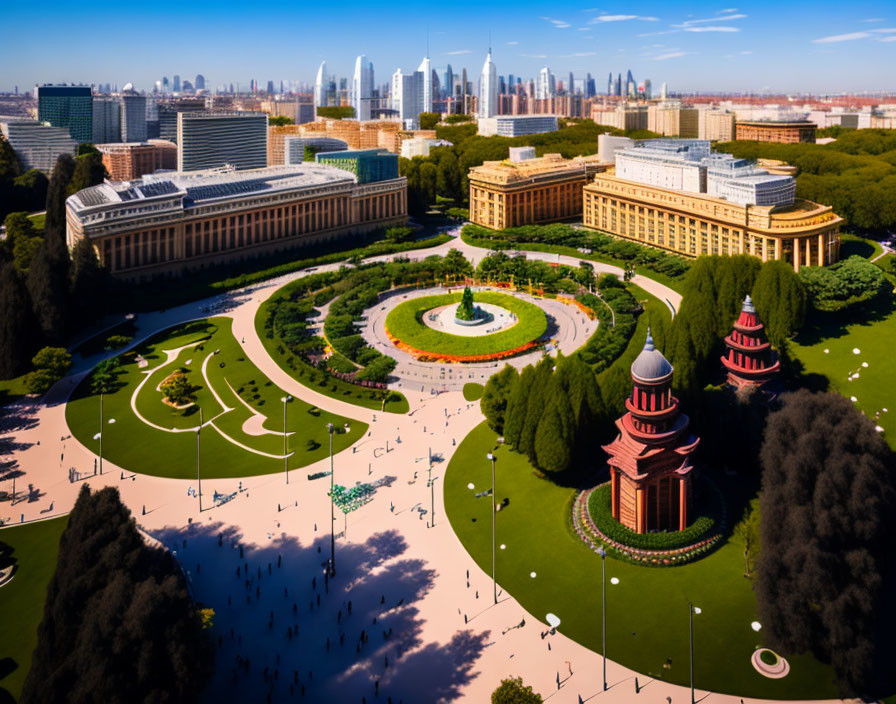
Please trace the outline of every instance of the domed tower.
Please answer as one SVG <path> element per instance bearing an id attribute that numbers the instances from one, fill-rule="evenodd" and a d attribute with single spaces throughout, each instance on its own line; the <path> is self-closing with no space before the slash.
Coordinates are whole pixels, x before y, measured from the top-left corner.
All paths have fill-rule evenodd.
<path id="1" fill-rule="evenodd" d="M 700 440 L 689 432 L 689 417 L 680 411 L 678 399 L 671 394 L 673 367 L 657 349 L 649 330 L 645 346 L 631 367 L 633 390 L 625 403 L 627 412 L 615 422 L 620 433 L 616 439 L 603 449 L 610 455 L 608 461 L 611 477 L 611 503 L 613 516 L 621 523 L 637 533 L 659 530 L 677 531 L 686 528 L 692 499 L 690 457 Z"/>
<path id="2" fill-rule="evenodd" d="M 748 294 L 743 303 L 742 310 L 730 335 L 725 338 L 727 350 L 720 360 L 727 371 L 727 382 L 736 388 L 745 387 L 763 387 L 779 372 L 780 364 L 764 333 L 764 326 L 759 318 L 750 296 Z"/>

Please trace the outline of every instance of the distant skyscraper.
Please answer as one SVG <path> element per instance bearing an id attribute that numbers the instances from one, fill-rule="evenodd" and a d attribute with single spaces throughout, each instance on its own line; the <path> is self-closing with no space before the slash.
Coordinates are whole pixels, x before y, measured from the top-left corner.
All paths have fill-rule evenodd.
<path id="1" fill-rule="evenodd" d="M 147 138 L 146 98 L 131 91 L 121 95 L 121 139 L 125 142 L 144 142 Z"/>
<path id="2" fill-rule="evenodd" d="M 399 67 L 392 77 L 390 96 L 391 96 L 391 108 L 397 112 L 400 120 L 404 123 L 414 125 L 418 123 L 419 115 L 422 111 L 422 73 L 418 71 L 406 75 Z"/>
<path id="3" fill-rule="evenodd" d="M 92 140 L 94 144 L 113 142 L 121 142 L 121 104 L 117 98 L 95 97 L 93 99 L 93 111 Z"/>
<path id="4" fill-rule="evenodd" d="M 266 91 L 268 95 L 273 95 L 274 93 L 274 84 L 273 80 L 268 80 L 267 83 L 267 91 Z"/>
<path id="5" fill-rule="evenodd" d="M 178 93 L 181 91 L 181 81 L 179 75 L 173 75 L 173 92 Z"/>
<path id="6" fill-rule="evenodd" d="M 315 109 L 327 105 L 326 94 L 329 83 L 326 71 L 326 62 L 322 61 L 317 72 L 314 85 L 313 96 L 313 101 Z"/>
<path id="7" fill-rule="evenodd" d="M 498 114 L 498 103 L 497 99 L 498 91 L 496 66 L 492 60 L 491 47 L 485 60 L 480 77 L 479 86 L 478 118 L 491 118 Z"/>
<path id="8" fill-rule="evenodd" d="M 556 93 L 556 79 L 547 66 L 540 70 L 536 84 L 535 95 L 535 99 L 546 99 L 554 97 Z"/>
<path id="9" fill-rule="evenodd" d="M 356 59 L 350 95 L 350 101 L 355 111 L 356 120 L 371 120 L 371 101 L 374 82 L 374 71 L 372 63 L 363 54 Z"/>
<path id="10" fill-rule="evenodd" d="M 206 82 L 205 77 L 201 74 L 197 74 L 195 78 L 195 82 L 194 86 L 196 91 L 206 90 Z"/>
<path id="11" fill-rule="evenodd" d="M 617 76 L 614 94 L 617 96 L 623 96 L 623 91 L 622 76 L 620 72 Z"/>
<path id="12" fill-rule="evenodd" d="M 624 95 L 630 98 L 633 98 L 637 96 L 637 85 L 630 69 L 627 73 L 626 82 L 624 88 Z"/>
<path id="13" fill-rule="evenodd" d="M 422 91 L 421 112 L 432 112 L 433 106 L 432 79 L 432 73 L 431 62 L 428 54 L 422 61 L 417 71 L 422 73 Z"/>
<path id="14" fill-rule="evenodd" d="M 445 75 L 443 90 L 445 97 L 453 97 L 454 91 L 454 87 L 455 77 L 451 65 L 448 64 Z"/>
<path id="15" fill-rule="evenodd" d="M 180 112 L 177 116 L 178 158 L 178 171 L 189 171 L 233 165 L 237 169 L 264 168 L 267 164 L 268 117 L 265 113 L 257 112 L 221 113 Z"/>
<path id="16" fill-rule="evenodd" d="M 664 101 L 667 97 L 667 85 L 664 81 L 661 85 L 661 97 Z"/>
<path id="17" fill-rule="evenodd" d="M 507 83 L 507 93 L 516 93 L 516 80 L 514 74 L 510 73 L 512 74 L 508 74 Z"/>
<path id="18" fill-rule="evenodd" d="M 572 96 L 575 92 L 575 88 L 574 77 L 573 72 L 570 71 L 569 74 L 567 88 L 566 86 L 567 95 Z"/>
<path id="19" fill-rule="evenodd" d="M 170 85 L 169 80 L 167 76 L 163 76 L 162 81 L 162 92 L 167 93 L 168 93 L 170 89 Z"/>
<path id="20" fill-rule="evenodd" d="M 91 90 L 90 86 L 59 86 L 46 85 L 38 87 L 38 121 L 43 122 L 49 122 L 51 126 L 68 128 L 71 137 L 80 143 L 90 143 L 93 137 L 93 128 L 92 124 L 93 110 Z"/>
<path id="21" fill-rule="evenodd" d="M 612 72 L 610 72 L 607 87 L 607 95 L 609 96 L 614 94 L 614 82 Z"/>

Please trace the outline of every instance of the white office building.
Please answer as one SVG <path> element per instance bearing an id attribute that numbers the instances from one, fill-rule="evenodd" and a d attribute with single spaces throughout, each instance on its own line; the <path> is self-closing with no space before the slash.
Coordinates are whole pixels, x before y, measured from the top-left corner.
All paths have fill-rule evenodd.
<path id="1" fill-rule="evenodd" d="M 63 154 L 76 155 L 78 141 L 72 138 L 67 127 L 55 127 L 33 120 L 11 120 L 7 122 L 0 122 L 0 130 L 16 154 L 24 171 L 36 169 L 49 174 L 55 165 L 57 158 Z"/>
<path id="2" fill-rule="evenodd" d="M 614 136 L 607 134 L 600 134 L 598 137 L 598 157 L 600 162 L 607 163 L 615 163 L 615 156 L 617 151 L 635 146 L 635 140 L 627 137 L 618 136 Z"/>
<path id="3" fill-rule="evenodd" d="M 268 115 L 261 112 L 179 112 L 177 118 L 178 172 L 218 168 L 229 165 L 239 170 L 244 169 L 264 168 L 267 164 Z"/>
<path id="4" fill-rule="evenodd" d="M 479 118 L 478 123 L 478 134 L 482 136 L 491 136 L 495 135 L 508 137 L 512 137 L 556 131 L 558 127 L 557 115 L 537 115 L 499 115 L 488 118 Z"/>
<path id="5" fill-rule="evenodd" d="M 431 147 L 452 146 L 452 143 L 446 140 L 420 137 L 416 137 L 402 140 L 401 147 L 400 156 L 404 158 L 412 158 L 416 156 L 429 157 Z"/>
<path id="6" fill-rule="evenodd" d="M 327 105 L 326 95 L 328 86 L 328 78 L 327 74 L 326 61 L 322 61 L 316 75 L 313 91 L 313 103 L 316 113 L 316 108 Z"/>
<path id="7" fill-rule="evenodd" d="M 498 112 L 498 83 L 496 66 L 492 60 L 491 48 L 489 50 L 480 77 L 479 85 L 478 118 L 491 118 L 496 116 Z"/>
<path id="8" fill-rule="evenodd" d="M 421 95 L 420 96 L 421 107 L 420 112 L 433 112 L 433 94 L 432 71 L 430 58 L 426 55 L 417 70 L 422 76 L 420 86 Z"/>
<path id="9" fill-rule="evenodd" d="M 535 88 L 535 99 L 547 99 L 555 97 L 556 93 L 556 79 L 554 75 L 546 65 L 539 72 Z"/>
<path id="10" fill-rule="evenodd" d="M 745 159 L 739 159 L 729 154 L 711 154 L 709 140 L 691 140 L 657 139 L 637 142 L 631 147 L 617 150 L 615 154 L 616 177 L 669 190 L 709 195 L 742 205 L 774 206 L 792 204 L 795 196 L 795 181 L 791 176 L 771 174 Z"/>
<path id="11" fill-rule="evenodd" d="M 146 97 L 132 92 L 126 92 L 121 95 L 121 142 L 142 142 L 147 140 L 147 118 Z"/>
<path id="12" fill-rule="evenodd" d="M 355 119 L 362 121 L 367 121 L 371 119 L 371 113 L 372 95 L 374 83 L 374 73 L 373 64 L 362 54 L 356 60 L 352 82 L 350 99 L 355 112 Z"/>

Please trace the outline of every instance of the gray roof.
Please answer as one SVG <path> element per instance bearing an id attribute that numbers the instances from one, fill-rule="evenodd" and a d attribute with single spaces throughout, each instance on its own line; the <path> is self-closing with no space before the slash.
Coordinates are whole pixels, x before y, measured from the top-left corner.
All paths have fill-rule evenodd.
<path id="1" fill-rule="evenodd" d="M 647 381 L 658 380 L 668 376 L 673 373 L 673 367 L 663 355 L 662 353 L 655 348 L 654 341 L 648 328 L 647 336 L 643 350 L 638 356 L 632 365 L 631 370 L 632 375 L 641 380 Z"/>
<path id="2" fill-rule="evenodd" d="M 751 313 L 755 313 L 756 311 L 755 307 L 752 300 L 751 296 L 748 294 L 744 300 L 742 308 L 743 312 Z"/>

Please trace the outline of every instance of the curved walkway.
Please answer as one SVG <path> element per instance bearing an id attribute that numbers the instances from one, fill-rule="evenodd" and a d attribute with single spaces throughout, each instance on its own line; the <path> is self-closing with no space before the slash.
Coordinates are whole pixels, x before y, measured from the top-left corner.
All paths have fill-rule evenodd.
<path id="1" fill-rule="evenodd" d="M 259 370 L 284 390 L 326 410 L 370 423 L 370 433 L 352 448 L 335 456 L 335 481 L 346 486 L 383 480 L 373 500 L 334 525 L 348 533 L 336 542 L 337 576 L 324 595 L 319 572 L 316 589 L 309 584 L 322 556 L 310 548 L 328 546 L 329 484 L 304 477 L 330 469 L 326 459 L 292 474 L 289 483 L 280 474 L 203 482 L 203 512 L 188 491 L 196 482 L 135 475 L 106 461 L 104 475 L 89 477 L 92 487 L 116 486 L 142 528 L 176 552 L 197 597 L 216 610 L 216 628 L 224 639 L 218 655 L 218 670 L 205 699 L 255 700 L 266 687 L 260 672 L 285 653 L 276 700 L 286 700 L 285 683 L 292 669 L 301 667 L 309 701 L 374 701 L 374 681 L 378 681 L 380 700 L 485 702 L 502 677 L 518 675 L 553 702 L 573 704 L 593 699 L 609 702 L 686 702 L 688 689 L 654 681 L 643 695 L 634 695 L 635 672 L 608 660 L 609 691 L 601 692 L 601 657 L 564 636 L 562 630 L 546 642 L 544 614 L 527 614 L 512 597 L 501 593 L 498 605 L 490 606 L 490 578 L 468 556 L 446 521 L 440 482 L 427 486 L 427 457 L 434 457 L 433 477 L 442 474 L 459 441 L 483 419 L 477 404 L 467 403 L 459 392 L 429 395 L 405 391 L 413 410 L 405 416 L 378 413 L 318 394 L 292 379 L 267 356 L 253 326 L 258 304 L 301 272 L 266 283 L 167 311 L 139 316 L 137 339 L 181 322 L 213 314 L 232 316 L 234 336 Z M 4 521 L 34 520 L 70 511 L 82 482 L 69 482 L 68 467 L 92 475 L 95 456 L 68 434 L 64 405 L 75 384 L 98 358 L 80 362 L 81 372 L 58 383 L 40 403 L 22 402 L 11 407 L 13 425 L 3 433 L 14 445 L 7 461 L 18 462 L 20 495 L 30 483 L 32 496 L 14 506 L 2 504 Z M 378 614 L 383 623 L 395 623 L 395 642 L 370 626 L 371 656 L 356 654 L 352 639 L 344 649 L 336 646 L 335 624 L 345 616 L 346 601 L 353 600 L 357 612 Z M 260 596 L 242 604 L 244 589 L 233 573 L 244 558 L 253 573 L 284 554 L 284 581 L 276 589 L 260 578 Z M 288 645 L 285 632 L 293 598 L 301 605 L 302 644 Z M 417 258 L 443 253 L 453 246 L 477 257 L 485 251 L 455 243 L 402 255 Z M 251 655 L 251 674 L 232 679 L 231 668 L 237 654 Z M 729 704 L 755 700 L 698 692 L 701 701 Z M 678 303 L 676 294 L 658 284 L 652 292 Z M 248 642 L 241 647 L 226 637 L 230 629 Z M 213 494 L 233 498 L 211 509 Z M 267 626 L 269 610 L 279 619 L 273 633 Z M 333 649 L 325 648 L 324 636 L 334 638 Z M 235 556 L 237 541 L 247 553 Z M 222 548 L 218 543 L 220 533 L 228 537 Z M 315 670 L 310 682 L 304 671 Z"/>

